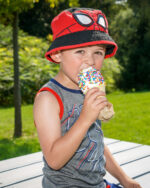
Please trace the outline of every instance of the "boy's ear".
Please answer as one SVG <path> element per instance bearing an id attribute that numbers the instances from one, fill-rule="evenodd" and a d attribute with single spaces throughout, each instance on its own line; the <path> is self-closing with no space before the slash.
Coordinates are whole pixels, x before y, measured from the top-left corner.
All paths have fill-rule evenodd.
<path id="1" fill-rule="evenodd" d="M 55 62 L 60 63 L 61 61 L 61 52 L 59 51 L 55 51 L 57 52 L 53 52 L 51 55 L 51 57 Z"/>

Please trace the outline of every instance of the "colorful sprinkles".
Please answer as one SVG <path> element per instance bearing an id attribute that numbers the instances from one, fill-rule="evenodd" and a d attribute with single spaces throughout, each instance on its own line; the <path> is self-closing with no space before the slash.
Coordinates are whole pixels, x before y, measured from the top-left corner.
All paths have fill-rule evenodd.
<path id="1" fill-rule="evenodd" d="M 86 69 L 84 69 L 80 72 L 78 76 L 79 80 L 78 82 L 79 86 L 79 87 L 82 91 L 84 94 L 88 89 L 92 88 L 90 86 L 93 84 L 97 86 L 97 87 L 101 85 L 102 85 L 106 84 L 104 83 L 104 79 L 101 73 L 99 72 L 101 71 L 98 71 L 94 68 L 90 67 Z"/>

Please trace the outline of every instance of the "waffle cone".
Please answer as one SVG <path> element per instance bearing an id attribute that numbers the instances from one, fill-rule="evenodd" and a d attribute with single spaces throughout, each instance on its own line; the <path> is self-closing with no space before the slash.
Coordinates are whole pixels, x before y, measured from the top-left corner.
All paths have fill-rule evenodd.
<path id="1" fill-rule="evenodd" d="M 105 108 L 101 110 L 98 116 L 98 119 L 104 121 L 105 122 L 111 119 L 115 113 L 113 107 L 113 106 L 110 102 Z M 101 85 L 98 87 L 100 91 L 106 92 L 105 91 L 105 85 L 103 85 L 105 84 Z"/>

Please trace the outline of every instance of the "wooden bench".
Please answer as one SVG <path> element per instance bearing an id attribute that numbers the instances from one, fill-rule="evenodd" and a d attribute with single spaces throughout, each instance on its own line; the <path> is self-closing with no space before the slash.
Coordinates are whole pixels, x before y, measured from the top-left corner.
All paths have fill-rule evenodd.
<path id="1" fill-rule="evenodd" d="M 8 187 L 11 188 L 40 188 L 42 187 L 41 183 L 42 179 L 42 169 L 43 165 L 42 156 L 42 152 L 38 152 L 36 153 L 30 154 L 23 156 L 9 159 L 0 161 L 0 188 Z M 105 138 L 105 142 L 108 146 L 110 150 L 118 162 L 129 176 L 135 179 L 141 184 L 142 188 L 150 188 L 150 146 L 133 143 L 129 142 L 121 141 L 113 139 Z M 108 173 L 107 173 L 105 178 L 111 182 L 118 183 L 118 181 L 114 178 Z"/>

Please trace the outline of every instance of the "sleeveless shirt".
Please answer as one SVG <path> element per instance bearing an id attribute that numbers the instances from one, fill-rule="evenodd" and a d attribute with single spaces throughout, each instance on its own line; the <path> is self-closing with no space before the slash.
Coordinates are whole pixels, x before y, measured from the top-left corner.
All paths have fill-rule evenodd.
<path id="1" fill-rule="evenodd" d="M 61 169 L 57 170 L 52 169 L 47 163 L 44 157 L 43 158 L 44 163 L 43 174 L 44 174 L 42 184 L 43 188 L 102 188 L 106 188 L 104 183 L 103 178 L 106 173 L 105 168 L 104 145 L 103 138 L 103 134 L 101 128 L 101 120 L 96 120 L 91 126 L 87 132 L 79 147 L 75 153 L 69 161 Z M 43 90 L 49 90 L 50 92 L 54 91 L 53 95 L 54 94 L 59 102 L 61 114 L 61 128 L 62 136 L 72 127 L 78 118 L 82 109 L 84 98 L 83 93 L 79 90 L 70 89 L 65 87 L 55 80 L 51 79 L 50 81 L 43 86 L 39 92 Z M 63 156 L 66 153 L 62 153 Z"/>

